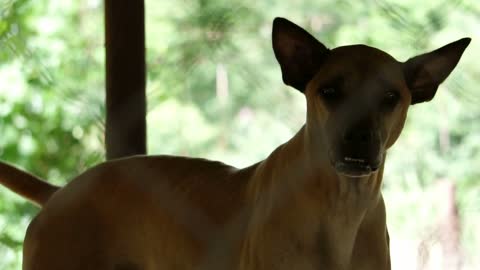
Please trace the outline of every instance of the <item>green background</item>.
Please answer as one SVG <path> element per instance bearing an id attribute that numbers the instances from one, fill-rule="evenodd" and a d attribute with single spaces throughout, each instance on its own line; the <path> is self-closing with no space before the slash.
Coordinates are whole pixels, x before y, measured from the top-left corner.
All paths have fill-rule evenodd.
<path id="1" fill-rule="evenodd" d="M 421 262 L 434 269 L 442 257 L 435 234 L 445 208 L 446 194 L 442 187 L 446 180 L 455 183 L 461 224 L 461 247 L 464 259 L 463 269 L 478 269 L 480 262 L 476 251 L 480 249 L 478 229 L 480 222 L 480 92 L 480 67 L 477 63 L 480 56 L 480 1 L 415 1 L 411 0 L 369 1 L 297 0 L 286 1 L 216 0 L 153 1 L 146 0 L 148 85 L 148 145 L 150 154 L 171 154 L 206 157 L 242 167 L 263 159 L 277 146 L 287 140 L 301 127 L 305 119 L 305 101 L 300 93 L 282 84 L 280 72 L 271 48 L 271 24 L 274 17 L 283 16 L 306 28 L 329 47 L 358 43 L 363 43 L 385 50 L 401 61 L 466 36 L 473 38 L 459 65 L 442 86 L 432 102 L 412 107 L 402 136 L 389 153 L 384 182 L 384 188 L 392 246 L 393 269 L 414 269 Z M 104 125 L 104 70 L 103 3 L 99 0 L 0 0 L 0 160 L 15 164 L 56 184 L 61 184 L 104 159 L 103 137 Z M 22 242 L 26 227 L 38 209 L 4 188 L 0 188 L 0 269 L 20 269 Z M 431 259 L 419 256 L 422 243 L 426 243 Z M 217 80 L 224 86 L 217 90 Z"/>

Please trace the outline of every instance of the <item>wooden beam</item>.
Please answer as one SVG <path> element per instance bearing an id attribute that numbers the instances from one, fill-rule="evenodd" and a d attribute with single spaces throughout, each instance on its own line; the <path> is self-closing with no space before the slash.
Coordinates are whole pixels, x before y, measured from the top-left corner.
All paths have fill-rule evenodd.
<path id="1" fill-rule="evenodd" d="M 145 56 L 145 37 L 144 0 L 105 0 L 105 8 L 106 74 L 106 128 L 105 135 L 107 159 L 111 159 L 140 154 L 146 154 L 146 98 L 145 89 L 146 85 Z"/>

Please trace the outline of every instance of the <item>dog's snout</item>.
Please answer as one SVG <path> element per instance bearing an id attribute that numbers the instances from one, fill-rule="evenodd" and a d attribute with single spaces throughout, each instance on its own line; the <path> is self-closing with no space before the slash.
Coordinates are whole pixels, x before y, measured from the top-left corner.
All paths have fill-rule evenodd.
<path id="1" fill-rule="evenodd" d="M 369 143 L 375 140 L 375 133 L 369 130 L 360 130 L 352 129 L 348 130 L 348 128 L 343 134 L 343 141 L 347 143 Z"/>

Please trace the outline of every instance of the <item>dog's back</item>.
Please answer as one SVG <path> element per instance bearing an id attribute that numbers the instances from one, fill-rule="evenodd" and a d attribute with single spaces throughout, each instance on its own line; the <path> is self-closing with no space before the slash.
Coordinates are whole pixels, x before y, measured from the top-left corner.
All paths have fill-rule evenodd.
<path id="1" fill-rule="evenodd" d="M 205 269 L 221 263 L 224 267 L 227 262 L 218 261 L 219 256 L 228 257 L 234 250 L 225 250 L 225 247 L 239 247 L 238 240 L 230 237 L 241 235 L 237 232 L 243 228 L 242 219 L 245 215 L 243 196 L 246 184 L 253 167 L 245 170 L 238 170 L 222 163 L 199 159 L 164 156 L 138 157 L 119 160 L 95 167 L 71 182 L 51 198 L 29 227 L 25 241 L 24 262 L 35 262 L 35 265 L 24 265 L 24 270 L 45 269 L 40 265 L 44 262 L 52 270 L 85 268 L 85 258 L 92 269 L 191 269 L 195 266 L 204 265 Z M 213 254 L 204 254 L 206 250 Z"/>

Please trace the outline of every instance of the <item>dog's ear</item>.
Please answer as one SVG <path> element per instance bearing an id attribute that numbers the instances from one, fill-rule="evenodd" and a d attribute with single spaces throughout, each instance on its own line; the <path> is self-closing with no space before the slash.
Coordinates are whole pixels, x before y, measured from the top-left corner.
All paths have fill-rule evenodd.
<path id="1" fill-rule="evenodd" d="M 445 80 L 455 67 L 460 59 L 464 51 L 470 42 L 471 38 L 464 38 L 444 46 L 434 51 L 411 58 L 403 64 L 403 70 L 407 84 L 411 92 L 412 97 L 411 104 L 429 101 L 433 98 L 439 85 Z"/>
<path id="2" fill-rule="evenodd" d="M 326 47 L 306 31 L 295 24 L 283 18 L 275 18 L 273 22 L 272 39 L 273 50 L 281 68 L 284 83 L 293 87 L 302 92 L 304 92 L 307 84 L 312 78 L 324 59 L 327 55 L 329 51 Z"/>

